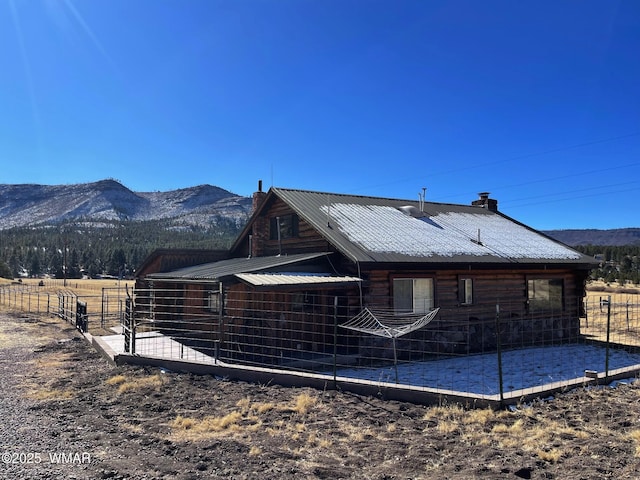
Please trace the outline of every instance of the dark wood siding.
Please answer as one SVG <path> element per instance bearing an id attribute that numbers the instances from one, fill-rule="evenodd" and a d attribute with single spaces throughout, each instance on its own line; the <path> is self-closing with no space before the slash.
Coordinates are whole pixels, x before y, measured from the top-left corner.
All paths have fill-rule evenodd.
<path id="1" fill-rule="evenodd" d="M 285 238 L 278 242 L 278 240 L 270 240 L 268 232 L 261 236 L 262 245 L 260 250 L 262 256 L 266 256 L 282 254 L 290 254 L 314 252 L 322 252 L 333 251 L 326 240 L 304 220 L 300 218 L 298 220 L 298 236 L 293 238 Z M 291 208 L 280 199 L 276 199 L 271 206 L 265 213 L 266 221 L 264 224 L 268 227 L 270 223 L 270 219 L 280 216 L 281 217 L 295 213 Z"/>
<path id="2" fill-rule="evenodd" d="M 435 306 L 440 308 L 438 316 L 425 330 L 416 334 L 425 338 L 424 348 L 442 353 L 467 353 L 490 350 L 496 347 L 496 325 L 499 325 L 502 345 L 507 348 L 541 344 L 560 341 L 575 341 L 579 334 L 579 322 L 584 294 L 584 283 L 588 272 L 565 269 L 541 269 L 532 268 L 520 270 L 411 270 L 374 270 L 366 272 L 365 305 L 383 308 L 392 308 L 392 281 L 394 277 L 414 278 L 429 277 L 434 279 Z M 563 286 L 563 301 L 561 309 L 543 312 L 530 312 L 527 303 L 527 283 L 530 278 L 549 279 L 561 279 Z M 460 278 L 471 278 L 473 283 L 473 302 L 468 305 L 460 302 L 459 282 Z"/>

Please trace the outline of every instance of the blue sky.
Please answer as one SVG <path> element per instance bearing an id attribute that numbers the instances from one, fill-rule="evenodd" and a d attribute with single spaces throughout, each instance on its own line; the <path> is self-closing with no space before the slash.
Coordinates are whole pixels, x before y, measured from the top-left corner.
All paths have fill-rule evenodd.
<path id="1" fill-rule="evenodd" d="M 0 183 L 70 184 L 114 178 L 135 191 L 168 190 L 209 183 L 242 195 L 251 195 L 260 179 L 269 186 L 413 199 L 426 187 L 426 200 L 466 204 L 477 198 L 477 192 L 489 190 L 503 212 L 537 229 L 640 227 L 640 2 L 633 0 L 473 1 L 270 0 L 2 0 L 0 10 Z"/>

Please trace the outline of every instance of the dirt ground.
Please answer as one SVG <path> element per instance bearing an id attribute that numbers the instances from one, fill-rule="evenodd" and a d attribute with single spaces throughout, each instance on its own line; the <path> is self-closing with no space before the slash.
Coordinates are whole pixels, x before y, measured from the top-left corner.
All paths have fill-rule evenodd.
<path id="1" fill-rule="evenodd" d="M 194 479 L 223 477 L 229 479 L 321 479 L 326 478 L 385 479 L 500 479 L 504 478 L 567 479 L 640 478 L 640 382 L 590 389 L 579 389 L 509 411 L 468 410 L 456 405 L 424 406 L 369 398 L 342 392 L 299 389 L 227 381 L 219 378 L 167 372 L 158 369 L 110 366 L 68 325 L 55 318 L 0 313 L 0 479 Z"/>

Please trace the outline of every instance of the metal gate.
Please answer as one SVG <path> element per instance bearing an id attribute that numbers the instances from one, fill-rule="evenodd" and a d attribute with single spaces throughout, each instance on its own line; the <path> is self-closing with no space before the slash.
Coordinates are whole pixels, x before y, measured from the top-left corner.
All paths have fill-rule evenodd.
<path id="1" fill-rule="evenodd" d="M 77 329 L 83 333 L 86 333 L 88 330 L 88 325 L 87 302 L 77 301 L 76 306 L 75 325 Z"/>

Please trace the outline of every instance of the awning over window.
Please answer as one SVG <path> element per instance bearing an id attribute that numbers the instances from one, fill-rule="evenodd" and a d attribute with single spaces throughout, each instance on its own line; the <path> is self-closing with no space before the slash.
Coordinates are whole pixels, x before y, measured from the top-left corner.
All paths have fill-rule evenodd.
<path id="1" fill-rule="evenodd" d="M 361 278 L 346 276 L 336 276 L 324 275 L 316 273 L 304 273 L 296 272 L 294 273 L 243 273 L 235 274 L 235 277 L 244 282 L 256 287 L 277 286 L 315 286 L 354 283 L 361 282 Z"/>

